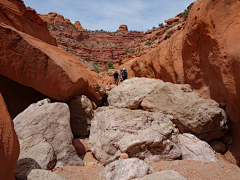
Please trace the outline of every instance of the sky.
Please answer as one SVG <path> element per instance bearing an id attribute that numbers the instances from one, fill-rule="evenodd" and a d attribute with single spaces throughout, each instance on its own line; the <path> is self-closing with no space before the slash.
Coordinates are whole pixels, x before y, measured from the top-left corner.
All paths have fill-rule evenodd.
<path id="1" fill-rule="evenodd" d="M 79 21 L 84 29 L 93 30 L 101 30 L 101 29 L 112 32 L 117 30 L 121 24 L 126 24 L 129 30 L 147 31 L 148 29 L 152 29 L 153 26 L 157 27 L 159 23 L 162 23 L 166 20 L 174 17 L 178 14 L 186 9 L 188 5 L 192 3 L 195 0 L 23 0 L 26 6 L 28 6 L 36 10 L 40 14 L 47 14 L 50 12 L 55 12 L 62 15 L 66 18 L 70 19 L 72 23 Z"/>

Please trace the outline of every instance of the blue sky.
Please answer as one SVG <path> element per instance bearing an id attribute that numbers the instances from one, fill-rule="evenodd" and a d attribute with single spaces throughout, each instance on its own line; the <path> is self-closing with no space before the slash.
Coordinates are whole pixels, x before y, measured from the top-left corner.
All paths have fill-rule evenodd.
<path id="1" fill-rule="evenodd" d="M 184 11 L 190 3 L 191 3 L 195 0 L 23 0 L 26 6 L 28 6 L 36 10 L 40 14 L 47 14 L 50 12 L 55 12 L 62 15 L 66 18 L 70 19 L 72 23 L 79 20 L 83 28 L 90 30 L 98 30 L 103 29 L 109 31 L 116 31 L 121 24 L 126 24 L 129 30 L 134 30 L 145 31 L 152 28 L 154 26 L 158 26 L 158 24 L 169 18 L 174 17 L 179 13 Z"/>

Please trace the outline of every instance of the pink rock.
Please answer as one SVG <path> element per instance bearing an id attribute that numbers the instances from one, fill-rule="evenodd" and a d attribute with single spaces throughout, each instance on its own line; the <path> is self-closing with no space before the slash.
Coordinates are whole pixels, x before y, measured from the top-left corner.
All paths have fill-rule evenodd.
<path id="1" fill-rule="evenodd" d="M 79 157 L 84 154 L 88 151 L 90 150 L 89 147 L 88 140 L 80 139 L 73 139 L 73 146 L 74 146 L 77 153 Z"/>
<path id="2" fill-rule="evenodd" d="M 120 158 L 121 159 L 128 159 L 129 158 L 127 153 L 121 153 Z"/>

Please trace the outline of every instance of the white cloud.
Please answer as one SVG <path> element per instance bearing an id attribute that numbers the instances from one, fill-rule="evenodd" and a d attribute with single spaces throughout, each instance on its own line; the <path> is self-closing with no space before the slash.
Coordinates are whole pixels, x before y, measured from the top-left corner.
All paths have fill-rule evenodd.
<path id="1" fill-rule="evenodd" d="M 113 0 L 90 0 L 86 1 L 80 0 L 43 0 L 39 1 L 33 0 L 24 0 L 25 4 L 30 7 L 36 9 L 37 12 L 41 14 L 46 14 L 50 12 L 55 12 L 62 15 L 66 18 L 69 18 L 73 23 L 78 20 L 82 24 L 83 28 L 94 30 L 95 29 L 103 29 L 109 31 L 115 31 L 122 24 L 126 24 L 129 30 L 137 30 L 144 31 L 158 25 L 160 23 L 169 18 L 174 17 L 179 13 L 183 11 L 194 0 Z"/>

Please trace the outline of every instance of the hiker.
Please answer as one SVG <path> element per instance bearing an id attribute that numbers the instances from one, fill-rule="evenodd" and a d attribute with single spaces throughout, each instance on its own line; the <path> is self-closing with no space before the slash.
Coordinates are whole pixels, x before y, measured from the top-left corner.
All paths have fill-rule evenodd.
<path id="1" fill-rule="evenodd" d="M 113 73 L 114 79 L 114 84 L 118 85 L 119 78 L 119 74 L 116 70 L 114 74 Z"/>
<path id="2" fill-rule="evenodd" d="M 121 82 L 127 79 L 127 71 L 124 67 L 121 71 L 120 77 L 121 81 Z"/>

